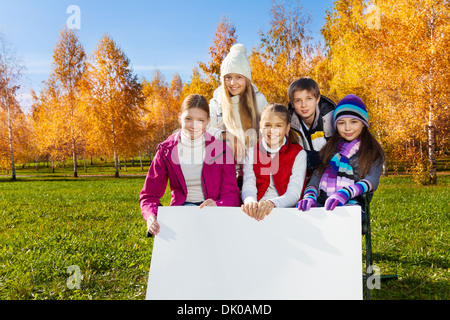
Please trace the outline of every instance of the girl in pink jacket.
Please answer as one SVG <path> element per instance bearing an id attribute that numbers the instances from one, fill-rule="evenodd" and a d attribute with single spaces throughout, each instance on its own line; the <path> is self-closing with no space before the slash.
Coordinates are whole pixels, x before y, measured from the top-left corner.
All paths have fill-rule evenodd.
<path id="1" fill-rule="evenodd" d="M 205 206 L 239 206 L 240 202 L 239 195 L 239 190 L 236 179 L 234 157 L 232 151 L 227 147 L 225 142 L 217 140 L 206 131 L 209 120 L 209 104 L 202 95 L 191 94 L 183 102 L 179 116 L 182 130 L 173 134 L 158 146 L 156 154 L 149 169 L 139 200 L 143 217 L 147 222 L 147 229 L 149 233 L 154 235 L 158 234 L 160 227 L 156 217 L 160 203 L 160 198 L 164 195 L 169 179 L 172 198 L 169 206 L 198 205 L 201 209 Z"/>

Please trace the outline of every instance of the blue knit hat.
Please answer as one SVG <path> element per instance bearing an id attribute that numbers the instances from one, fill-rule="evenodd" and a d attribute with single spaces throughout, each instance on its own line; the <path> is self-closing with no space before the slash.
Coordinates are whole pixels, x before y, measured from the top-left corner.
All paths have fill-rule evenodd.
<path id="1" fill-rule="evenodd" d="M 349 117 L 357 119 L 361 121 L 369 128 L 369 118 L 366 107 L 362 100 L 358 96 L 351 94 L 349 94 L 342 99 L 337 105 L 333 114 L 333 120 L 335 128 L 336 126 L 336 122 L 341 118 L 345 117 Z"/>

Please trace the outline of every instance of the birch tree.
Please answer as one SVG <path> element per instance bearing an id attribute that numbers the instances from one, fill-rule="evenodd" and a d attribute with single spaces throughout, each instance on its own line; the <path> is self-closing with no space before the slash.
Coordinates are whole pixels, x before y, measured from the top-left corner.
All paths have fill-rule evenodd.
<path id="1" fill-rule="evenodd" d="M 19 61 L 16 54 L 11 45 L 5 37 L 4 35 L 0 34 L 0 107 L 4 116 L 8 148 L 12 180 L 15 181 L 16 177 L 14 152 L 15 134 L 16 136 L 15 127 L 16 119 L 23 113 L 16 98 L 16 94 L 23 76 L 23 72 L 24 68 Z"/>
<path id="2" fill-rule="evenodd" d="M 142 86 L 132 71 L 129 59 L 107 33 L 102 37 L 87 64 L 87 68 L 83 78 L 83 106 L 89 131 L 90 145 L 94 144 L 102 152 L 113 155 L 115 164 L 115 177 L 119 177 L 119 155 L 126 156 L 130 149 L 139 150 L 138 137 L 143 134 L 140 119 L 140 109 L 143 103 Z"/>
<path id="3" fill-rule="evenodd" d="M 64 131 L 71 147 L 71 152 L 73 159 L 73 173 L 74 177 L 78 177 L 77 163 L 78 153 L 81 152 L 80 147 L 83 139 L 84 125 L 83 116 L 80 110 L 80 92 L 81 80 L 84 72 L 86 55 L 82 45 L 80 43 L 74 29 L 66 29 L 61 30 L 59 39 L 53 54 L 53 69 L 50 77 L 54 79 L 54 85 L 59 87 L 61 115 L 67 120 L 61 124 L 67 127 Z"/>

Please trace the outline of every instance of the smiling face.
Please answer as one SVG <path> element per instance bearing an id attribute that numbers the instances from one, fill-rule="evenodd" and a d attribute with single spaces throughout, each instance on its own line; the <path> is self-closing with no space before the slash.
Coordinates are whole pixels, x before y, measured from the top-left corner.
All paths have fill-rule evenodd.
<path id="1" fill-rule="evenodd" d="M 244 76 L 239 74 L 233 73 L 231 73 L 224 76 L 224 81 L 225 85 L 229 92 L 231 96 L 234 96 L 239 95 L 244 92 L 245 89 L 247 84 L 247 78 Z"/>
<path id="2" fill-rule="evenodd" d="M 179 117 L 182 129 L 186 135 L 192 139 L 196 139 L 203 135 L 209 122 L 208 113 L 203 110 L 199 108 L 189 108 L 180 114 Z"/>
<path id="3" fill-rule="evenodd" d="M 341 137 L 348 141 L 351 141 L 355 139 L 360 135 L 362 131 L 364 126 L 363 122 L 357 119 L 350 117 L 342 117 L 337 120 L 336 124 L 336 128 L 338 132 Z"/>
<path id="4" fill-rule="evenodd" d="M 267 112 L 262 115 L 260 123 L 260 129 L 263 137 L 266 142 L 267 146 L 272 149 L 276 149 L 276 148 L 280 147 L 283 142 L 284 138 L 289 132 L 290 128 L 290 124 L 286 123 L 286 120 L 282 117 L 278 116 L 276 112 Z"/>
<path id="5" fill-rule="evenodd" d="M 320 96 L 316 99 L 310 92 L 306 90 L 302 90 L 294 92 L 292 102 L 294 108 L 296 112 L 301 118 L 306 125 L 310 126 L 314 119 L 316 106 L 317 106 L 320 100 Z"/>

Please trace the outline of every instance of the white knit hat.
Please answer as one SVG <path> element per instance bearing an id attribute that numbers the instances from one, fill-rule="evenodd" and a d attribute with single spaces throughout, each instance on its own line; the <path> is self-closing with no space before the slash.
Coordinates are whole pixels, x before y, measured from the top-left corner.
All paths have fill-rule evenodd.
<path id="1" fill-rule="evenodd" d="M 230 73 L 236 73 L 242 75 L 251 80 L 251 69 L 249 60 L 246 54 L 246 50 L 243 44 L 234 44 L 230 49 L 230 51 L 223 61 L 221 65 L 221 78 Z"/>

